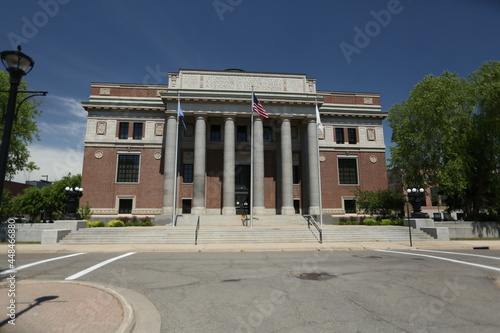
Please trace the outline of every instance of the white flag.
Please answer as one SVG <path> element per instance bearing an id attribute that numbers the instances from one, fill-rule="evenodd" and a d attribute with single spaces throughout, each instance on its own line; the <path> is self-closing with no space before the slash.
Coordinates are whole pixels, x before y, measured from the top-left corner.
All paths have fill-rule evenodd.
<path id="1" fill-rule="evenodd" d="M 316 103 L 316 120 L 318 128 L 319 135 L 323 135 L 324 133 L 324 126 L 321 121 L 320 116 L 319 109 Z"/>

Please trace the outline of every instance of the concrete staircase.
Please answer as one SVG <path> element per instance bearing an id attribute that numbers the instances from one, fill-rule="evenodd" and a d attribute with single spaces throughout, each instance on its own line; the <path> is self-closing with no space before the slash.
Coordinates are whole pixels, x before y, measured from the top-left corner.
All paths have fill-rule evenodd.
<path id="1" fill-rule="evenodd" d="M 374 242 L 409 241 L 409 236 L 408 227 L 396 226 L 354 226 L 346 225 L 342 226 L 335 225 L 331 226 L 323 226 L 323 242 L 328 243 L 347 241 L 352 242 Z M 417 241 L 424 241 L 435 240 L 430 235 L 420 230 L 412 229 L 412 240 Z"/>
<path id="2" fill-rule="evenodd" d="M 161 227 L 133 227 L 111 228 L 97 228 L 81 229 L 66 236 L 60 243 L 65 244 L 194 244 L 196 226 L 163 226 Z M 197 242 L 201 244 L 273 243 L 319 243 L 319 233 L 313 226 L 309 230 L 305 222 L 301 225 L 273 226 L 259 226 L 254 223 L 254 228 L 227 226 L 200 226 Z M 330 226 L 323 226 L 323 243 L 346 242 L 409 241 L 408 228 L 395 226 Z M 412 239 L 416 241 L 433 240 L 432 237 L 419 230 L 412 229 Z"/>
<path id="3" fill-rule="evenodd" d="M 240 216 L 206 215 L 202 216 L 192 215 L 179 215 L 177 218 L 176 226 L 196 226 L 199 217 L 200 219 L 200 223 L 202 227 L 211 226 L 232 226 L 236 227 L 241 226 L 250 226 L 250 216 Z M 280 215 L 267 215 L 265 216 L 254 216 L 253 221 L 253 226 L 302 226 L 307 225 L 307 223 L 303 216 L 299 215 L 286 216 Z"/>

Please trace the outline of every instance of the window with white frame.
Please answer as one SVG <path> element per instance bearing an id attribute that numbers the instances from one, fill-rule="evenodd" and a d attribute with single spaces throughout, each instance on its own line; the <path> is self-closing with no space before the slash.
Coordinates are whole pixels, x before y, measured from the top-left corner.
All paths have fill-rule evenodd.
<path id="1" fill-rule="evenodd" d="M 339 185 L 358 185 L 358 174 L 357 159 L 353 158 L 339 157 L 338 160 L 338 165 Z"/>
<path id="2" fill-rule="evenodd" d="M 118 157 L 117 173 L 116 180 L 117 183 L 138 183 L 139 181 L 140 158 L 140 154 L 119 154 Z"/>

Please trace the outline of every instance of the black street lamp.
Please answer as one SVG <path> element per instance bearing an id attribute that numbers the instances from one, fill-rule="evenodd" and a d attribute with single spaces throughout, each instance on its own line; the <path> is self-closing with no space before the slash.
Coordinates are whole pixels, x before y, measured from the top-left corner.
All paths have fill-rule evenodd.
<path id="1" fill-rule="evenodd" d="M 82 219 L 80 215 L 77 211 L 79 207 L 79 200 L 81 196 L 82 198 L 83 192 L 83 188 L 77 187 L 71 188 L 66 186 L 65 190 L 68 197 L 67 208 L 67 210 L 65 214 L 62 218 L 64 220 L 80 220 Z"/>
<path id="2" fill-rule="evenodd" d="M 413 212 L 411 213 L 411 217 L 414 218 L 428 218 L 428 214 L 424 213 L 422 213 L 421 208 L 425 198 L 425 190 L 422 188 L 418 189 L 416 188 L 410 188 L 412 189 L 407 189 L 408 199 L 413 208 Z"/>
<path id="3" fill-rule="evenodd" d="M 11 138 L 13 123 L 16 117 L 16 103 L 19 86 L 21 82 L 21 78 L 32 70 L 34 63 L 33 59 L 21 52 L 21 48 L 19 45 L 17 51 L 4 51 L 0 53 L 0 57 L 2 62 L 10 76 L 10 91 L 4 91 L 9 93 L 8 103 L 7 108 L 4 113 L 4 124 L 1 149 L 0 152 L 0 206 L 2 201 L 4 185 L 6 173 L 10 142 Z M 31 97 L 36 96 L 45 95 L 47 92 L 40 92 L 20 91 L 24 93 L 34 93 L 22 101 L 19 106 L 26 100 Z"/>

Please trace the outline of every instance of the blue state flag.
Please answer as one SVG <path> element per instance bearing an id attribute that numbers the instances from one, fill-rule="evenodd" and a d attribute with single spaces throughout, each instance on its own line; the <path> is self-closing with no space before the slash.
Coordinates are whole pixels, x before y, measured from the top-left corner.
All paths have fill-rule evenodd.
<path id="1" fill-rule="evenodd" d="M 187 128 L 184 119 L 184 115 L 180 101 L 180 98 L 178 101 L 178 115 L 181 120 L 183 127 L 184 127 L 184 131 L 187 132 Z"/>

